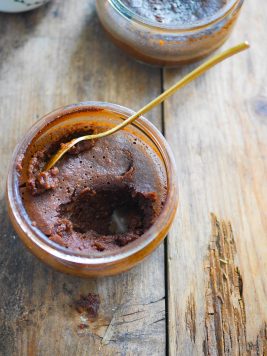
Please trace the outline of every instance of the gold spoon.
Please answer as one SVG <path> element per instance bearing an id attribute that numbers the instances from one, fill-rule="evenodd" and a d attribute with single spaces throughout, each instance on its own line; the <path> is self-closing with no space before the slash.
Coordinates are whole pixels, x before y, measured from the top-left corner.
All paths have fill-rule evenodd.
<path id="1" fill-rule="evenodd" d="M 52 158 L 48 162 L 45 167 L 45 171 L 51 169 L 66 152 L 75 145 L 81 141 L 101 138 L 112 134 L 123 128 L 134 121 L 137 118 L 142 115 L 143 115 L 162 102 L 177 91 L 179 89 L 183 87 L 192 81 L 217 64 L 230 57 L 236 54 L 249 48 L 249 42 L 243 42 L 221 53 L 216 55 L 204 63 L 188 74 L 182 79 L 149 103 L 142 108 L 140 110 L 124 121 L 111 129 L 97 134 L 87 135 L 76 138 L 64 144 Z"/>

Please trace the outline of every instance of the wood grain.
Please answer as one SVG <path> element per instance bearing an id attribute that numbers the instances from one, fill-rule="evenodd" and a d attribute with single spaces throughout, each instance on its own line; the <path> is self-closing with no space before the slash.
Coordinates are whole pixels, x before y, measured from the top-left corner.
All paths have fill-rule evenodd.
<path id="1" fill-rule="evenodd" d="M 206 351 L 202 347 L 205 340 L 205 321 L 207 297 L 205 263 L 211 234 L 210 213 L 214 212 L 217 216 L 231 222 L 236 242 L 237 251 L 236 256 L 243 282 L 243 300 L 246 317 L 246 340 L 240 336 L 240 351 L 227 351 L 227 347 L 216 345 L 209 355 L 263 355 L 255 348 L 250 350 L 246 343 L 256 344 L 257 338 L 261 344 L 266 337 L 264 324 L 267 320 L 267 280 L 266 276 L 267 264 L 267 187 L 266 183 L 267 155 L 267 71 L 266 60 L 267 50 L 263 37 L 266 30 L 267 16 L 267 4 L 262 2 L 260 7 L 253 1 L 247 1 L 233 35 L 224 48 L 248 39 L 252 46 L 251 50 L 220 65 L 164 103 L 165 125 L 165 133 L 175 153 L 177 163 L 180 189 L 180 208 L 177 219 L 168 239 L 168 301 L 169 349 L 171 355 L 199 355 Z M 166 89 L 196 65 L 192 65 L 181 70 L 164 70 L 164 85 Z M 192 299 L 195 304 L 195 319 L 188 324 L 188 315 L 192 315 Z M 220 327 L 215 323 L 213 333 L 219 333 Z M 187 327 L 196 324 L 196 332 L 192 334 L 192 327 Z M 233 329 L 238 334 L 238 325 L 234 324 Z M 230 316 L 226 316 L 226 321 L 231 321 Z M 218 279 L 218 290 L 222 287 Z"/>
<path id="2" fill-rule="evenodd" d="M 164 246 L 160 247 L 149 259 L 133 270 L 120 276 L 86 280 L 67 276 L 53 271 L 36 260 L 21 244 L 8 221 L 4 199 L 5 178 L 12 151 L 18 140 L 31 124 L 44 114 L 59 106 L 83 100 L 105 100 L 137 109 L 161 92 L 162 80 L 166 89 L 196 65 L 166 70 L 162 79 L 160 70 L 139 64 L 127 57 L 112 45 L 103 32 L 96 17 L 93 0 L 67 1 L 54 0 L 48 5 L 30 13 L 18 15 L 0 14 L 0 118 L 1 122 L 0 139 L 1 160 L 0 217 L 0 284 L 1 288 L 0 309 L 0 355 L 143 355 L 164 355 L 169 350 L 169 355 L 266 355 L 267 287 L 267 215 L 266 157 L 267 151 L 267 75 L 265 38 L 267 18 L 267 4 L 263 1 L 259 7 L 254 1 L 246 2 L 235 31 L 225 47 L 247 39 L 253 44 L 251 50 L 218 66 L 165 103 L 163 112 L 165 133 L 175 153 L 179 177 L 180 195 L 180 207 L 176 221 L 168 238 L 167 264 L 168 280 L 168 332 L 166 344 Z M 99 294 L 101 299 L 99 318 L 90 323 L 73 308 L 73 301 L 90 292 Z M 235 276 L 229 290 L 234 291 L 234 299 L 229 298 L 222 280 L 223 271 L 229 280 Z M 162 118 L 161 108 L 157 108 L 148 116 L 160 129 Z M 230 221 L 232 229 L 224 228 L 221 219 Z M 220 309 L 218 298 L 230 302 Z M 231 260 L 230 268 L 226 269 L 223 262 Z M 215 212 L 217 217 L 210 221 L 210 212 Z M 225 250 L 221 248 L 227 244 L 232 247 Z"/>
<path id="3" fill-rule="evenodd" d="M 0 43 L 0 92 L 1 102 L 0 111 L 1 129 L 0 133 L 1 151 L 1 197 L 0 242 L 1 246 L 0 265 L 0 283 L 1 287 L 0 310 L 2 323 L 0 333 L 0 354 L 4 356 L 15 355 L 38 355 L 42 356 L 59 355 L 164 355 L 166 344 L 164 260 L 164 250 L 163 245 L 146 261 L 128 273 L 111 278 L 85 280 L 64 275 L 53 271 L 36 260 L 21 244 L 11 227 L 5 210 L 4 189 L 9 159 L 18 140 L 33 122 L 46 113 L 62 105 L 87 100 L 104 100 L 124 105 L 134 109 L 139 108 L 161 91 L 161 74 L 159 69 L 145 67 L 128 58 L 111 44 L 103 32 L 96 17 L 93 0 L 67 1 L 54 0 L 48 5 L 30 13 L 17 15 L 0 14 L 0 26 L 1 30 Z M 78 327 L 83 322 L 83 317 L 71 306 L 74 300 L 89 292 L 99 293 L 101 301 L 99 317 L 90 328 L 82 330 Z M 159 107 L 148 116 L 160 129 L 161 125 L 161 111 Z"/>

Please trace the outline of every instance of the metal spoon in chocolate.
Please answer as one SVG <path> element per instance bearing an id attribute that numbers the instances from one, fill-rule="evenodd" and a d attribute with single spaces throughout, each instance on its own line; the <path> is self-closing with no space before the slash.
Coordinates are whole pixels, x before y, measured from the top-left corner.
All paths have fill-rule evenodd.
<path id="1" fill-rule="evenodd" d="M 178 82 L 142 108 L 137 112 L 127 119 L 113 128 L 101 133 L 89 135 L 85 135 L 74 139 L 63 145 L 52 158 L 48 162 L 45 167 L 45 171 L 51 169 L 65 153 L 78 143 L 85 140 L 98 139 L 112 134 L 123 128 L 129 124 L 142 115 L 143 115 L 159 104 L 165 100 L 179 89 L 183 87 L 204 73 L 217 64 L 230 57 L 236 54 L 249 48 L 249 42 L 243 42 L 221 53 L 216 55 L 204 63 L 188 74 Z"/>

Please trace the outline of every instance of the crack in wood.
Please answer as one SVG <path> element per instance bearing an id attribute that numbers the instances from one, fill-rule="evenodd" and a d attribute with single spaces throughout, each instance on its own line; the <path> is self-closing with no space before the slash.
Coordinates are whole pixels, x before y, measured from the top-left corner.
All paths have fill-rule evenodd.
<path id="1" fill-rule="evenodd" d="M 191 293 L 187 301 L 187 305 L 185 315 L 186 327 L 188 330 L 189 331 L 191 340 L 195 343 L 196 337 L 196 307 L 195 302 L 194 295 Z"/>
<path id="2" fill-rule="evenodd" d="M 210 242 L 207 260 L 205 267 L 207 271 L 208 278 L 206 290 L 205 337 L 203 344 L 203 351 L 205 355 L 243 355 L 253 355 L 260 356 L 267 355 L 267 323 L 263 326 L 258 335 L 255 343 L 247 342 L 246 321 L 245 305 L 243 295 L 243 281 L 239 270 L 235 262 L 236 248 L 232 228 L 230 222 L 219 221 L 215 215 L 211 213 L 212 231 L 211 242 Z"/>
<path id="3" fill-rule="evenodd" d="M 165 320 L 165 302 L 164 298 L 159 300 L 152 303 L 136 305 L 131 305 L 125 304 L 120 306 L 116 309 L 108 326 L 107 325 L 104 331 L 101 327 L 101 332 L 99 333 L 97 328 L 95 329 L 94 334 L 97 334 L 102 337 L 102 345 L 106 345 L 112 341 L 117 341 L 122 338 L 126 338 L 130 336 L 130 335 L 140 337 L 141 333 L 145 333 L 146 336 L 151 333 L 157 334 L 157 323 Z M 145 322 L 145 328 L 143 327 Z"/>

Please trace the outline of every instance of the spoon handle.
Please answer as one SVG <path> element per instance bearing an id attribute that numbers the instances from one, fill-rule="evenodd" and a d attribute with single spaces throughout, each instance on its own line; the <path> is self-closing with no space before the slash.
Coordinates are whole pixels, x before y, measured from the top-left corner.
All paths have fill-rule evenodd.
<path id="1" fill-rule="evenodd" d="M 48 170 L 53 167 L 58 160 L 72 147 L 76 144 L 81 141 L 100 138 L 110 135 L 125 127 L 126 126 L 142 115 L 143 115 L 159 104 L 165 100 L 175 92 L 179 89 L 183 87 L 198 77 L 217 64 L 230 57 L 236 54 L 249 48 L 249 42 L 243 42 L 223 52 L 218 54 L 211 58 L 181 79 L 181 80 L 165 91 L 160 95 L 142 108 L 134 114 L 124 121 L 116 126 L 106 131 L 97 134 L 81 136 L 63 145 L 61 149 L 55 154 L 45 166 L 45 170 Z"/>
<path id="2" fill-rule="evenodd" d="M 185 86 L 204 73 L 219 63 L 232 56 L 236 54 L 249 48 L 250 46 L 248 42 L 246 41 L 226 50 L 225 51 L 214 56 L 198 67 L 184 77 L 179 81 L 150 102 L 122 123 L 107 131 L 103 133 L 102 137 L 116 132 L 132 122 L 137 118 L 142 115 L 143 115 L 175 93 L 178 90 Z"/>

